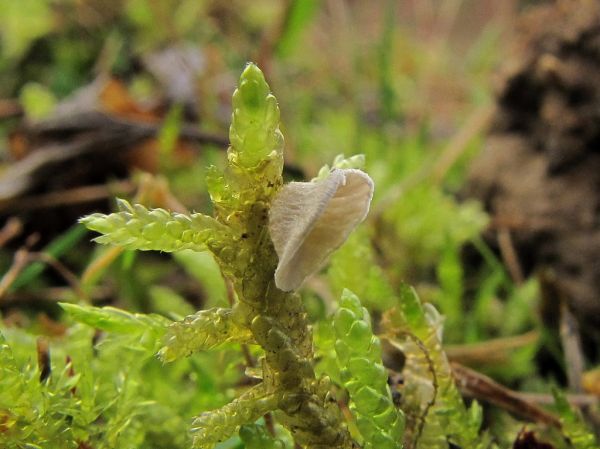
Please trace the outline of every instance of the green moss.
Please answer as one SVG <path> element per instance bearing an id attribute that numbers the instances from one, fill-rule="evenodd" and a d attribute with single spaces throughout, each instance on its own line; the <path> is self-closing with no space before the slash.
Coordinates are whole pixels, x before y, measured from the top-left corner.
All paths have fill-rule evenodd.
<path id="1" fill-rule="evenodd" d="M 277 257 L 268 233 L 268 217 L 270 203 L 282 184 L 283 138 L 279 130 L 279 108 L 261 71 L 250 63 L 241 75 L 239 85 L 233 95 L 233 110 L 227 168 L 222 172 L 213 167 L 208 171 L 207 182 L 216 216 L 174 214 L 160 209 L 149 210 L 142 206 L 119 201 L 120 212 L 108 215 L 95 214 L 81 220 L 91 229 L 104 234 L 95 241 L 123 246 L 130 249 L 169 251 L 191 250 L 212 252 L 221 270 L 232 284 L 238 301 L 229 309 L 206 309 L 169 326 L 160 355 L 166 361 L 171 361 L 196 351 L 210 349 L 226 342 L 257 343 L 265 351 L 261 364 L 263 381 L 223 408 L 203 413 L 194 420 L 194 448 L 208 448 L 232 435 L 243 425 L 250 424 L 265 413 L 276 410 L 281 411 L 280 420 L 291 432 L 297 443 L 309 448 L 351 448 L 354 444 L 344 426 L 339 409 L 331 405 L 328 380 L 316 378 L 313 368 L 312 338 L 303 305 L 298 295 L 277 290 L 274 280 Z M 357 327 L 352 336 L 368 345 L 369 335 Z"/>
<path id="2" fill-rule="evenodd" d="M 402 447 L 404 424 L 403 413 L 395 408 L 387 382 L 388 376 L 381 360 L 381 344 L 379 338 L 373 335 L 369 313 L 362 306 L 358 297 L 348 290 L 343 291 L 333 322 L 336 335 L 335 345 L 341 380 L 350 395 L 350 407 L 358 428 L 364 440 L 363 447 L 367 449 L 373 448 L 398 449 Z"/>

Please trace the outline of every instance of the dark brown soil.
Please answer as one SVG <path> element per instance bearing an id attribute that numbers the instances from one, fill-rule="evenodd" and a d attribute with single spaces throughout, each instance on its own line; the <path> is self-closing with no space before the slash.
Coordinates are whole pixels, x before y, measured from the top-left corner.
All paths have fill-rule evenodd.
<path id="1" fill-rule="evenodd" d="M 472 167 L 468 194 L 482 200 L 493 217 L 492 233 L 509 230 L 525 276 L 544 272 L 544 280 L 553 284 L 553 289 L 566 297 L 576 315 L 592 329 L 600 329 L 600 2 L 592 0 L 570 0 L 557 2 L 530 10 L 522 19 L 516 32 L 514 48 L 504 64 L 497 93 L 497 108 L 485 150 Z"/>

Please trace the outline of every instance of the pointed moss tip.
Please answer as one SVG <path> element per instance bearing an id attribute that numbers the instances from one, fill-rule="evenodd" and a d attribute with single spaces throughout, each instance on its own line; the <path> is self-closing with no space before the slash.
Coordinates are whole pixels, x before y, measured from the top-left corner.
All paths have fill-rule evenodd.
<path id="1" fill-rule="evenodd" d="M 253 72 L 258 73 L 262 73 L 262 72 L 256 63 L 250 61 L 246 63 L 246 66 L 243 72 L 243 75 L 247 73 L 251 73 Z"/>
<path id="2" fill-rule="evenodd" d="M 265 78 L 263 73 L 259 67 L 253 62 L 248 62 L 243 72 L 242 71 L 241 79 L 250 79 L 259 80 L 265 83 Z"/>

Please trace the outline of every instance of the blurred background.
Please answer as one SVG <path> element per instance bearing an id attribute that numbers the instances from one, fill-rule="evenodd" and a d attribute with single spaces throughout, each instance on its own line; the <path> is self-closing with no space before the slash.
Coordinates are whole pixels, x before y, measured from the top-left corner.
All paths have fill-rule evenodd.
<path id="1" fill-rule="evenodd" d="M 227 291 L 213 260 L 202 254 L 135 254 L 115 248 L 96 248 L 76 219 L 88 213 L 113 210 L 116 197 L 181 212 L 192 210 L 211 213 L 203 178 L 207 165 L 224 165 L 231 111 L 230 98 L 246 62 L 259 64 L 280 104 L 287 179 L 309 179 L 338 155 L 365 154 L 367 170 L 376 183 L 375 197 L 369 218 L 322 272 L 306 283 L 301 294 L 315 323 L 328 314 L 344 286 L 355 291 L 377 318 L 403 281 L 415 286 L 423 301 L 432 302 L 444 317 L 444 339 L 449 357 L 543 401 L 552 385 L 580 394 L 589 406 L 600 391 L 597 351 L 600 307 L 600 8 L 596 1 L 454 0 L 232 0 L 4 0 L 0 8 L 0 329 L 61 340 L 69 329 L 56 303 L 80 301 L 178 317 L 202 308 L 227 305 Z M 204 387 L 219 397 L 204 401 L 207 408 L 223 402 L 236 374 L 218 378 L 219 363 L 201 372 L 214 383 Z M 518 421 L 491 410 L 500 441 Z"/>
<path id="2" fill-rule="evenodd" d="M 207 164 L 222 164 L 230 118 L 230 97 L 246 61 L 258 62 L 279 100 L 286 143 L 286 174 L 291 178 L 311 178 L 337 155 L 366 154 L 369 171 L 377 183 L 376 211 L 381 214 L 404 214 L 409 220 L 422 220 L 426 226 L 394 218 L 403 231 L 422 234 L 406 239 L 406 244 L 421 247 L 414 256 L 425 261 L 445 237 L 430 226 L 455 226 L 441 216 L 433 221 L 419 215 L 438 214 L 445 203 L 448 214 L 461 209 L 454 196 L 464 184 L 467 163 L 481 149 L 481 138 L 491 115 L 494 69 L 502 59 L 519 10 L 518 2 L 469 1 L 383 1 L 379 2 L 301 1 L 214 2 L 193 0 L 69 1 L 30 0 L 0 4 L 2 54 L 0 76 L 2 152 L 2 177 L 0 181 L 0 213 L 4 219 L 18 218 L 23 226 L 18 243 L 35 231 L 42 245 L 61 234 L 84 214 L 97 209 L 109 210 L 114 195 L 136 195 L 144 178 L 151 189 L 161 183 L 186 208 L 204 210 L 209 206 L 202 177 Z M 472 203 L 465 214 L 464 239 L 478 231 L 486 216 Z M 417 269 L 420 261 L 397 255 L 402 264 L 398 272 Z M 407 188 L 425 197 L 401 200 Z M 428 195 L 437 195 L 436 204 L 422 207 Z M 158 200 L 150 191 L 147 201 Z"/>

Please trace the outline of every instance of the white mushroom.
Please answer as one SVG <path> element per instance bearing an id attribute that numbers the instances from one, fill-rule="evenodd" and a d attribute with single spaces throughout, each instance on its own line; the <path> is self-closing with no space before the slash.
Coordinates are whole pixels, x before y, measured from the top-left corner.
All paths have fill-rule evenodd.
<path id="1" fill-rule="evenodd" d="M 373 192 L 373 181 L 366 173 L 355 169 L 333 169 L 327 178 L 314 182 L 292 182 L 284 186 L 271 204 L 269 227 L 271 238 L 279 258 L 275 276 L 276 287 L 284 291 L 296 290 L 307 276 L 317 271 L 324 263 L 327 257 L 344 242 L 355 227 L 364 220 L 368 212 Z"/>

